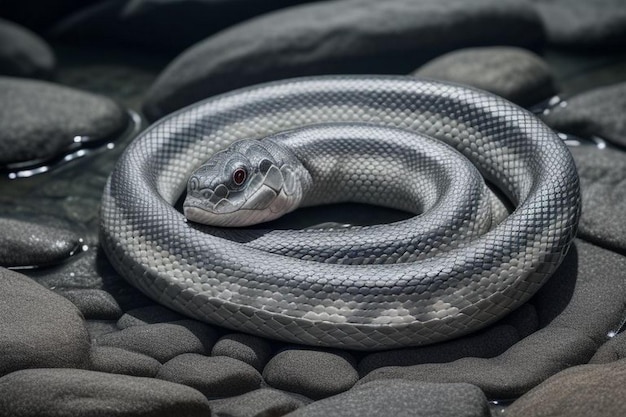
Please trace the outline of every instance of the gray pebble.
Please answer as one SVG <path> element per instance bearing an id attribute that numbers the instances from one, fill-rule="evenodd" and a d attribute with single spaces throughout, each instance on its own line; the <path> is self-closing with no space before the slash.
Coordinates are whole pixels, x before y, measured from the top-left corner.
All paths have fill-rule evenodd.
<path id="1" fill-rule="evenodd" d="M 317 399 L 328 397 L 350 389 L 358 380 L 359 376 L 354 366 L 355 360 L 346 352 L 331 352 L 296 348 L 282 351 L 272 358 L 267 364 L 263 372 L 263 377 L 269 385 L 275 388 L 304 395 L 310 398 Z"/>
<path id="2" fill-rule="evenodd" d="M 328 416 L 341 417 L 380 416 L 451 417 L 489 417 L 490 413 L 486 397 L 478 387 L 468 384 L 437 384 L 396 380 L 377 381 L 356 387 L 344 393 L 311 404 L 288 414 L 289 417 L 324 417 Z"/>
<path id="3" fill-rule="evenodd" d="M 10 267 L 27 266 L 46 266 L 56 264 L 69 258 L 73 253 L 79 249 L 82 243 L 80 236 L 68 229 L 51 225 L 46 225 L 15 218 L 0 217 L 0 255 L 0 266 Z"/>
<path id="4" fill-rule="evenodd" d="M 115 320 L 121 317 L 123 312 L 114 297 L 109 293 L 103 290 L 97 289 L 67 289 L 58 291 L 63 296 L 72 302 L 81 312 L 86 319 L 91 320 Z"/>
<path id="5" fill-rule="evenodd" d="M 234 333 L 223 336 L 219 339 L 213 347 L 211 356 L 227 356 L 244 362 L 252 366 L 259 371 L 262 371 L 268 360 L 271 353 L 271 344 L 265 339 L 250 335 L 239 333 Z"/>
<path id="6" fill-rule="evenodd" d="M 160 362 L 164 363 L 175 357 L 184 353 L 191 353 L 208 354 L 217 338 L 215 330 L 206 324 L 191 320 L 184 320 L 179 322 L 133 326 L 117 332 L 105 334 L 97 339 L 98 345 L 118 347 L 147 355 L 154 358 Z"/>
<path id="7" fill-rule="evenodd" d="M 91 363 L 90 369 L 95 371 L 144 377 L 155 377 L 162 365 L 154 358 L 138 353 L 114 347 L 102 346 L 94 346 L 91 351 L 90 359 Z"/>
<path id="8" fill-rule="evenodd" d="M 275 417 L 282 416 L 303 406 L 310 402 L 278 390 L 266 388 L 262 388 L 238 396 L 222 399 L 210 401 L 211 412 L 213 417 L 266 417 L 271 416 Z"/>
<path id="9" fill-rule="evenodd" d="M 0 267 L 0 376 L 20 369 L 44 367 L 84 367 L 88 363 L 90 343 L 87 329 L 80 313 L 72 303 L 21 274 Z"/>
<path id="10" fill-rule="evenodd" d="M 177 109 L 210 96 L 257 83 L 298 76 L 325 74 L 358 73 L 406 74 L 433 57 L 458 48 L 492 44 L 531 47 L 540 47 L 545 39 L 540 18 L 529 3 L 512 0 L 473 0 L 470 8 L 464 0 L 399 0 L 391 1 L 369 0 L 335 0 L 302 5 L 267 14 L 232 27 L 210 37 L 186 50 L 165 69 L 147 93 L 143 108 L 145 115 L 151 120 L 155 120 Z"/>
<path id="11" fill-rule="evenodd" d="M 174 311 L 156 304 L 146 306 L 129 310 L 121 316 L 117 323 L 118 328 L 123 329 L 133 326 L 177 321 L 185 319 L 185 317 Z"/>
<path id="12" fill-rule="evenodd" d="M 494 93 L 522 106 L 527 106 L 536 104 L 555 95 L 557 91 L 551 71 L 547 63 L 537 55 L 527 50 L 511 47 L 482 47 L 463 49 L 451 52 L 434 59 L 418 69 L 414 74 L 420 76 L 460 83 L 476 87 Z"/>
<path id="13" fill-rule="evenodd" d="M 106 320 L 86 320 L 85 323 L 91 339 L 93 344 L 101 336 L 108 333 L 116 332 L 119 330 L 116 325 L 116 321 Z"/>
<path id="14" fill-rule="evenodd" d="M 98 140 L 113 137 L 123 131 L 128 122 L 127 113 L 118 105 L 110 99 L 48 82 L 5 77 L 0 77 L 0 104 L 3 110 L 0 114 L 0 124 L 3 128 L 0 132 L 0 167 L 11 164 L 50 159 L 59 156 L 75 145 L 75 137 L 87 137 L 91 140 Z"/>
<path id="15" fill-rule="evenodd" d="M 205 417 L 210 415 L 209 405 L 206 399 L 200 392 L 185 386 L 151 378 L 145 378 L 74 369 L 34 369 L 15 372 L 0 378 L 0 417 L 119 416 L 151 417 L 176 415 L 190 417 Z"/>
<path id="16" fill-rule="evenodd" d="M 626 332 L 622 332 L 614 336 L 601 346 L 594 355 L 589 362 L 591 364 L 599 364 L 612 362 L 626 358 Z"/>
<path id="17" fill-rule="evenodd" d="M 203 393 L 207 398 L 218 398 L 239 395 L 260 388 L 263 381 L 260 373 L 246 363 L 227 357 L 210 357 L 193 353 L 188 353 L 177 356 L 165 363 L 161 368 L 156 377 L 162 379 L 192 387 Z"/>
<path id="18" fill-rule="evenodd" d="M 0 75 L 21 77 L 50 78 L 55 68 L 55 57 L 53 52 L 46 42 L 34 33 L 23 27 L 4 19 L 0 19 Z"/>

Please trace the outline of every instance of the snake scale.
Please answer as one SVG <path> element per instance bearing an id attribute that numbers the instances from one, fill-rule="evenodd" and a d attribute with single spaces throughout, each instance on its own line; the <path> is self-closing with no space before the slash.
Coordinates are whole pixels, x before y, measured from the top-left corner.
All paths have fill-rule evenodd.
<path id="1" fill-rule="evenodd" d="M 397 76 L 323 76 L 280 81 L 246 88 L 199 102 L 152 125 L 128 146 L 110 176 L 103 195 L 101 214 L 101 243 L 117 271 L 154 300 L 197 319 L 262 336 L 310 345 L 369 350 L 430 344 L 472 332 L 497 320 L 529 299 L 558 267 L 575 236 L 580 210 L 579 182 L 571 155 L 558 136 L 528 112 L 496 96 L 478 90 L 440 82 Z M 189 183 L 185 212 L 193 205 L 193 194 L 213 187 L 206 195 L 212 207 L 230 211 L 245 191 L 226 190 L 198 179 L 198 170 L 208 158 L 231 145 L 238 154 L 271 153 L 276 144 L 279 149 L 272 163 L 264 162 L 254 171 L 234 173 L 235 188 L 247 181 L 265 184 L 264 192 L 298 197 L 304 205 L 352 201 L 386 205 L 415 213 L 414 217 L 393 223 L 339 230 L 277 230 L 226 228 L 198 225 L 188 220 L 175 206 Z M 503 218 L 499 218 L 485 180 L 506 197 L 514 209 Z M 280 211 L 255 194 L 251 208 Z M 289 169 L 283 162 L 302 158 Z M 288 198 L 277 205 L 290 210 Z M 459 158 L 467 158 L 475 168 L 466 166 Z M 437 158 L 438 148 L 450 148 Z M 476 181 L 475 169 L 483 176 Z M 285 181 L 281 190 L 276 179 Z"/>

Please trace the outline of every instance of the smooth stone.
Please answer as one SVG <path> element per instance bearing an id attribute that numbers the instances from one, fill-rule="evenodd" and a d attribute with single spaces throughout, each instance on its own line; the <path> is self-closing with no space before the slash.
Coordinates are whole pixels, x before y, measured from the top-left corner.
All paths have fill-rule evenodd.
<path id="1" fill-rule="evenodd" d="M 157 304 L 156 304 L 146 306 L 129 310 L 118 320 L 117 325 L 119 329 L 124 329 L 133 326 L 178 321 L 186 319 L 181 314 Z"/>
<path id="2" fill-rule="evenodd" d="M 211 412 L 213 417 L 277 417 L 282 416 L 303 406 L 310 402 L 278 390 L 266 388 L 261 388 L 241 395 L 228 398 L 210 401 Z"/>
<path id="3" fill-rule="evenodd" d="M 493 358 L 477 358 L 469 357 L 446 363 L 430 363 L 401 367 L 392 366 L 375 369 L 359 381 L 358 385 L 374 380 L 400 379 L 431 382 L 464 382 L 479 386 L 490 398 L 508 399 L 520 396 L 549 377 L 571 366 L 588 362 L 598 348 L 606 339 L 606 334 L 617 327 L 623 318 L 623 305 L 626 298 L 626 288 L 623 284 L 623 272 L 626 268 L 626 257 L 576 239 L 574 245 L 557 271 L 545 285 L 531 300 L 536 309 L 541 329 L 521 340 L 503 353 Z"/>
<path id="4" fill-rule="evenodd" d="M 476 87 L 496 94 L 522 106 L 527 106 L 536 104 L 555 95 L 557 91 L 554 79 L 549 66 L 542 58 L 530 51 L 521 48 L 509 47 L 480 47 L 463 49 L 451 52 L 436 58 L 419 68 L 413 75 L 460 83 Z"/>
<path id="5" fill-rule="evenodd" d="M 205 417 L 210 415 L 209 404 L 205 397 L 194 389 L 181 385 L 155 379 L 113 374 L 77 369 L 34 369 L 15 372 L 0 378 L 0 417 L 118 416 L 154 417 L 161 416 L 172 416 Z"/>
<path id="6" fill-rule="evenodd" d="M 292 77 L 325 74 L 360 73 L 406 74 L 433 57 L 458 48 L 494 44 L 536 48 L 542 46 L 544 40 L 543 25 L 531 4 L 512 0 L 474 0 L 470 8 L 464 0 L 400 0 L 390 1 L 368 0 L 335 0 L 302 5 L 270 13 L 229 28 L 189 48 L 174 60 L 162 73 L 147 93 L 143 108 L 148 119 L 155 120 L 182 107 L 210 96 L 253 84 Z"/>
<path id="7" fill-rule="evenodd" d="M 67 259 L 81 247 L 83 241 L 75 232 L 59 225 L 50 224 L 46 225 L 20 219 L 4 217 L 0 217 L 0 255 L 0 266 L 9 267 L 22 267 L 54 265 Z"/>
<path id="8" fill-rule="evenodd" d="M 589 362 L 591 364 L 600 364 L 612 362 L 626 358 L 626 333 L 622 331 L 620 334 L 615 335 L 611 338 L 599 348 Z"/>
<path id="9" fill-rule="evenodd" d="M 75 368 L 85 367 L 88 363 L 90 344 L 89 336 L 80 312 L 71 302 L 38 284 L 30 278 L 16 272 L 0 268 L 0 339 L 0 376 L 20 369 L 44 367 Z"/>
<path id="10" fill-rule="evenodd" d="M 536 8 L 541 16 L 546 28 L 549 43 L 556 46 L 573 50 L 580 52 L 583 48 L 592 51 L 612 49 L 621 50 L 626 42 L 626 10 L 623 0 L 533 0 Z"/>
<path id="11" fill-rule="evenodd" d="M 81 312 L 86 320 L 115 320 L 119 318 L 124 314 L 121 308 L 113 296 L 109 293 L 100 289 L 65 289 L 57 292 L 72 302 Z"/>
<path id="12" fill-rule="evenodd" d="M 116 325 L 116 321 L 106 320 L 86 320 L 85 323 L 91 339 L 93 344 L 101 336 L 108 333 L 116 332 L 119 330 Z"/>
<path id="13" fill-rule="evenodd" d="M 250 335 L 238 333 L 232 333 L 224 336 L 219 339 L 213 347 L 211 356 L 226 356 L 237 359 L 250 365 L 259 371 L 262 371 L 268 360 L 271 354 L 272 349 L 270 343 L 265 339 Z"/>
<path id="14" fill-rule="evenodd" d="M 582 200 L 582 215 L 579 225 L 578 236 L 600 246 L 620 252 L 626 252 L 626 153 L 617 150 L 609 149 L 601 150 L 591 146 L 575 147 L 570 149 L 576 163 L 581 184 Z"/>
<path id="15" fill-rule="evenodd" d="M 478 387 L 468 384 L 437 384 L 396 380 L 376 381 L 356 387 L 344 393 L 318 401 L 286 415 L 290 417 L 324 417 L 328 416 L 341 417 L 382 416 L 449 417 L 489 417 L 490 413 L 486 397 Z"/>
<path id="16" fill-rule="evenodd" d="M 161 363 L 154 358 L 138 353 L 114 347 L 102 346 L 94 346 L 91 351 L 90 359 L 91 361 L 91 370 L 102 372 L 144 377 L 155 377 L 161 367 Z"/>
<path id="17" fill-rule="evenodd" d="M 259 372 L 249 365 L 241 361 L 227 357 L 211 357 L 193 353 L 188 353 L 177 356 L 165 363 L 161 368 L 156 377 L 162 379 L 192 387 L 203 393 L 208 398 L 218 398 L 239 395 L 260 388 L 263 380 Z"/>
<path id="18" fill-rule="evenodd" d="M 101 140 L 113 137 L 123 131 L 128 123 L 127 113 L 117 104 L 108 98 L 43 81 L 30 80 L 7 77 L 0 77 L 0 100 L 3 110 L 0 114 L 0 124 L 3 128 L 0 132 L 0 167 L 11 164 L 51 159 L 64 153 L 71 147 L 76 145 L 75 137 L 88 137 L 90 141 Z"/>
<path id="19" fill-rule="evenodd" d="M 613 417 L 626 415 L 626 402 L 624 398 L 626 383 L 626 359 L 615 362 L 599 365 L 583 365 L 570 368 L 553 376 L 520 398 L 507 408 L 506 417 L 538 417 L 542 416 L 567 417 Z"/>
<path id="20" fill-rule="evenodd" d="M 549 113 L 542 116 L 543 120 L 555 130 L 576 135 L 585 138 L 598 137 L 622 146 L 626 146 L 626 121 L 624 117 L 626 110 L 626 82 L 594 89 L 566 99 L 566 107 L 557 106 L 549 111 Z"/>
<path id="21" fill-rule="evenodd" d="M 53 52 L 44 40 L 28 29 L 6 20 L 0 18 L 0 75 L 22 77 L 45 78 L 50 78 L 55 68 L 56 60 Z"/>
<path id="22" fill-rule="evenodd" d="M 349 353 L 339 351 L 333 352 L 294 348 L 289 348 L 274 356 L 267 364 L 263 371 L 263 377 L 269 385 L 275 388 L 304 395 L 313 399 L 319 399 L 340 393 L 349 389 L 358 381 L 359 376 L 354 364 L 355 360 Z"/>
<path id="23" fill-rule="evenodd" d="M 51 29 L 50 34 L 54 38 L 74 42 L 79 39 L 83 42 L 133 46 L 156 51 L 177 53 L 212 34 L 238 23 L 271 11 L 305 2 L 306 0 L 207 0 L 203 1 L 193 0 L 115 0 L 96 3 L 82 9 L 60 21 Z M 167 27 L 167 32 L 161 29 Z"/>
<path id="24" fill-rule="evenodd" d="M 191 320 L 183 320 L 177 322 L 145 325 L 141 326 L 133 326 L 117 332 L 105 334 L 97 339 L 97 344 L 103 346 L 111 346 L 133 351 L 155 358 L 159 363 L 164 363 L 181 354 L 188 353 L 208 354 L 217 339 L 216 332 L 213 328 L 203 323 Z"/>

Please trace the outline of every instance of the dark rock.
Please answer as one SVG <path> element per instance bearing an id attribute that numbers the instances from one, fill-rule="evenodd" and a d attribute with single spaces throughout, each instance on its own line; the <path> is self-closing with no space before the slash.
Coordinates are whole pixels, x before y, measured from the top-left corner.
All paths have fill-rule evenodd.
<path id="1" fill-rule="evenodd" d="M 227 356 L 244 362 L 252 366 L 259 371 L 262 371 L 267 362 L 271 353 L 271 346 L 267 340 L 251 335 L 236 333 L 223 336 L 219 339 L 214 346 L 211 355 L 214 356 Z"/>
<path id="2" fill-rule="evenodd" d="M 384 1 L 374 0 L 343 0 L 321 2 L 294 7 L 262 16 L 229 28 L 189 48 L 166 68 L 148 92 L 143 107 L 144 113 L 152 121 L 184 106 L 213 95 L 252 84 L 296 76 L 338 73 L 407 73 L 433 57 L 457 48 L 491 44 L 536 47 L 543 43 L 543 28 L 538 16 L 530 4 L 511 0 L 474 0 L 470 8 L 463 0 L 427 0 L 418 2 L 411 0 Z"/>
<path id="3" fill-rule="evenodd" d="M 623 284 L 622 272 L 626 267 L 625 257 L 578 240 L 556 273 L 531 300 L 536 309 L 542 329 L 521 340 L 499 356 L 487 359 L 467 357 L 452 362 L 435 364 L 431 363 L 404 367 L 385 367 L 374 370 L 360 380 L 359 385 L 372 380 L 398 378 L 416 381 L 439 382 L 466 382 L 479 386 L 488 396 L 498 398 L 513 398 L 524 393 L 554 374 L 573 365 L 587 363 L 598 347 L 606 338 L 606 334 L 617 327 L 622 319 L 626 288 Z"/>
<path id="4" fill-rule="evenodd" d="M 107 44 L 138 46 L 144 50 L 149 49 L 161 51 L 178 52 L 216 32 L 258 15 L 307 1 L 303 0 L 182 0 L 112 0 L 98 3 L 80 10 L 64 19 L 54 26 L 51 31 L 52 36 L 71 42 L 89 42 L 90 45 L 96 42 Z M 161 29 L 167 27 L 167 32 Z"/>
<path id="5" fill-rule="evenodd" d="M 43 266 L 52 265 L 65 260 L 78 250 L 82 244 L 81 237 L 69 229 L 55 225 L 46 225 L 14 218 L 0 217 L 0 255 L 0 265 L 6 267 L 29 266 Z"/>
<path id="6" fill-rule="evenodd" d="M 261 388 L 238 396 L 222 399 L 210 401 L 211 412 L 213 417 L 247 417 L 282 416 L 303 406 L 309 403 L 281 391 L 273 389 Z"/>
<path id="7" fill-rule="evenodd" d="M 506 417 L 537 417 L 541 416 L 568 417 L 610 417 L 626 415 L 626 403 L 624 399 L 624 388 L 626 384 L 626 360 L 621 360 L 616 362 L 599 365 L 582 365 L 565 370 L 553 376 L 513 403 L 506 411 Z"/>
<path id="8" fill-rule="evenodd" d="M 96 342 L 101 346 L 112 346 L 144 354 L 154 358 L 160 362 L 164 363 L 175 357 L 184 353 L 191 353 L 208 354 L 217 338 L 215 330 L 206 324 L 191 320 L 186 320 L 177 322 L 128 327 L 121 331 L 102 335 Z"/>
<path id="9" fill-rule="evenodd" d="M 174 311 L 159 305 L 154 304 L 134 309 L 128 311 L 118 320 L 117 324 L 118 328 L 123 329 L 133 326 L 140 325 L 162 323 L 183 320 L 185 317 Z"/>
<path id="10" fill-rule="evenodd" d="M 207 400 L 201 393 L 189 387 L 160 380 L 74 369 L 33 369 L 15 372 L 0 378 L 0 417 L 118 416 L 170 416 L 174 415 L 207 417 L 210 412 Z"/>
<path id="11" fill-rule="evenodd" d="M 626 146 L 626 121 L 623 116 L 626 112 L 626 82 L 595 89 L 575 96 L 566 101 L 566 107 L 558 106 L 552 109 L 541 118 L 554 129 L 562 132 L 569 133 L 585 138 L 596 136 L 619 145 Z"/>
<path id="12" fill-rule="evenodd" d="M 49 46 L 40 38 L 35 34 L 29 30 L 6 20 L 0 18 L 0 75 L 23 77 L 46 78 L 50 78 L 55 67 L 55 58 L 53 53 Z"/>
<path id="13" fill-rule="evenodd" d="M 0 341 L 0 376 L 20 369 L 42 367 L 83 367 L 88 363 L 89 351 L 89 337 L 80 313 L 71 302 L 43 287 L 24 275 L 0 267 Z"/>
<path id="14" fill-rule="evenodd" d="M 16 163 L 54 158 L 76 145 L 75 138 L 80 137 L 93 141 L 105 139 L 120 133 L 128 124 L 128 117 L 125 111 L 110 99 L 103 97 L 42 81 L 27 80 L 8 77 L 0 77 L 0 89 L 3 93 L 0 98 L 3 110 L 0 114 L 0 123 L 3 127 L 0 133 L 0 167 Z"/>
<path id="15" fill-rule="evenodd" d="M 616 150 L 602 150 L 589 146 L 571 148 L 576 163 L 581 183 L 582 199 L 582 215 L 579 227 L 578 235 L 583 238 L 596 244 L 622 253 L 626 252 L 626 154 Z"/>
<path id="16" fill-rule="evenodd" d="M 438 384 L 424 383 L 396 380 L 371 382 L 354 388 L 346 392 L 311 404 L 288 414 L 289 417 L 319 417 L 332 416 L 339 417 L 380 416 L 477 417 L 489 417 L 490 413 L 486 397 L 478 387 L 467 384 Z"/>
<path id="17" fill-rule="evenodd" d="M 161 368 L 156 377 L 162 379 L 192 387 L 203 393 L 207 398 L 217 398 L 238 395 L 260 388 L 263 381 L 260 373 L 246 363 L 227 357 L 210 357 L 198 354 L 189 353 L 177 356 L 164 364 Z"/>
<path id="18" fill-rule="evenodd" d="M 162 365 L 155 359 L 139 353 L 113 347 L 101 346 L 94 346 L 91 351 L 91 369 L 95 371 L 144 377 L 155 377 Z"/>
<path id="19" fill-rule="evenodd" d="M 555 46 L 579 51 L 584 48 L 593 51 L 600 49 L 622 49 L 626 42 L 626 9 L 622 0 L 533 0 L 546 28 L 549 43 Z"/>
<path id="20" fill-rule="evenodd" d="M 626 333 L 623 332 L 616 335 L 613 335 L 613 337 L 601 346 L 594 355 L 589 362 L 591 364 L 599 364 L 612 362 L 626 358 Z"/>
<path id="21" fill-rule="evenodd" d="M 44 29 L 59 19 L 72 11 L 100 0 L 58 0 L 52 1 L 30 0 L 4 0 L 0 2 L 0 15 L 6 18 L 37 30 Z"/>
<path id="22" fill-rule="evenodd" d="M 460 83 L 476 87 L 499 95 L 522 106 L 527 106 L 538 103 L 555 95 L 556 91 L 555 82 L 548 64 L 537 55 L 527 50 L 511 47 L 483 47 L 481 48 L 471 48 L 450 52 L 427 63 L 414 72 L 415 75 Z"/>
<path id="23" fill-rule="evenodd" d="M 114 320 L 120 318 L 123 312 L 117 302 L 110 293 L 99 289 L 71 289 L 58 291 L 60 294 L 71 301 L 81 312 L 86 319 L 91 320 Z"/>
<path id="24" fill-rule="evenodd" d="M 347 352 L 340 352 L 334 353 L 330 352 L 305 349 L 288 349 L 279 353 L 268 362 L 263 372 L 263 377 L 269 385 L 275 388 L 304 395 L 310 398 L 317 399 L 324 398 L 348 390 L 357 382 L 359 377 L 354 365 L 354 359 Z"/>
<path id="25" fill-rule="evenodd" d="M 108 333 L 117 332 L 118 330 L 117 326 L 115 321 L 103 320 L 87 320 L 85 323 L 91 339 L 93 343 L 101 336 Z"/>

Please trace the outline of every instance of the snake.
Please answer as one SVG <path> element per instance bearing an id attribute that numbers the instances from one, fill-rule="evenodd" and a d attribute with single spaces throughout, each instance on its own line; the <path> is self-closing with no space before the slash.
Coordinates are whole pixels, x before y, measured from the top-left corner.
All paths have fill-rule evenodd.
<path id="1" fill-rule="evenodd" d="M 532 114 L 500 97 L 468 86 L 406 76 L 346 75 L 296 78 L 256 85 L 209 98 L 164 117 L 136 137 L 123 152 L 106 183 L 101 204 L 100 242 L 116 271 L 153 300 L 186 315 L 211 324 L 290 343 L 367 351 L 433 344 L 475 332 L 500 319 L 530 299 L 558 268 L 575 238 L 581 206 L 578 175 L 571 154 L 559 137 Z M 348 201 L 386 206 L 410 213 L 407 218 L 392 222 L 343 228 L 283 229 L 254 225 L 302 207 Z"/>

